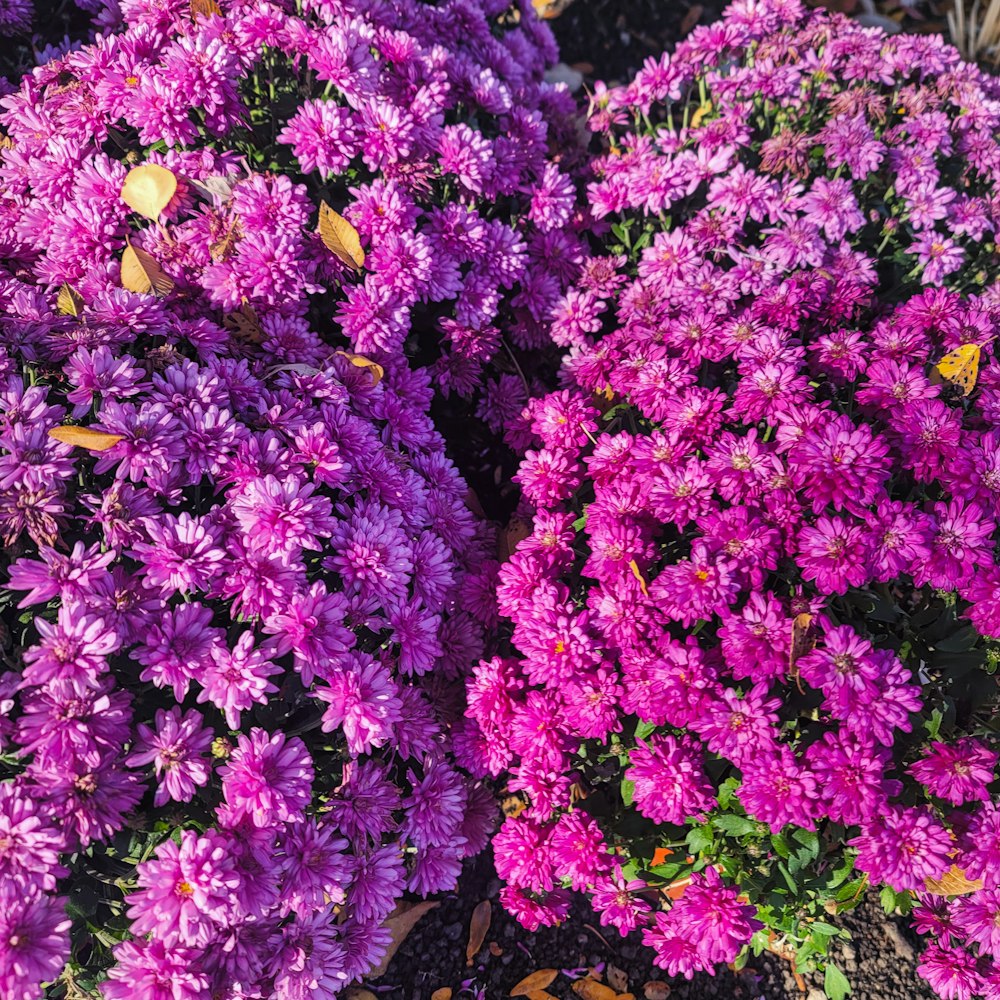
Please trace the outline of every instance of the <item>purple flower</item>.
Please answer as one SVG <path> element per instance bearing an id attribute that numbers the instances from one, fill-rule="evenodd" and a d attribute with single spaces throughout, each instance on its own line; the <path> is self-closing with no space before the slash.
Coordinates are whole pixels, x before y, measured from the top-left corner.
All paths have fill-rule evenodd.
<path id="1" fill-rule="evenodd" d="M 181 944 L 203 947 L 222 929 L 231 914 L 233 893 L 239 884 L 235 861 L 222 836 L 211 830 L 201 837 L 192 831 L 183 830 L 178 844 L 169 839 L 159 846 L 154 860 L 144 862 L 138 869 L 138 889 L 129 894 L 128 914 L 132 922 L 133 933 L 140 935 L 150 934 L 167 945 Z"/>
<path id="2" fill-rule="evenodd" d="M 177 706 L 168 711 L 158 710 L 155 717 L 156 730 L 140 723 L 136 746 L 126 763 L 134 767 L 153 763 L 158 783 L 154 799 L 155 805 L 163 805 L 166 801 L 188 802 L 193 798 L 198 787 L 208 783 L 210 771 L 205 762 L 205 753 L 210 746 L 213 738 L 212 732 L 204 727 L 202 714 L 192 709 L 184 712 Z"/>
<path id="3" fill-rule="evenodd" d="M 59 977 L 70 951 L 69 929 L 72 921 L 64 914 L 65 900 L 37 891 L 27 891 L 14 882 L 0 882 L 0 981 L 4 994 L 14 1000 L 34 1000 L 41 995 L 41 984 L 51 982 Z"/>
<path id="4" fill-rule="evenodd" d="M 234 819 L 246 817 L 258 828 L 305 819 L 303 809 L 311 802 L 313 774 L 312 760 L 300 738 L 287 738 L 281 731 L 270 737 L 264 729 L 254 728 L 248 737 L 241 734 L 227 765 L 220 770 L 225 799 Z"/>

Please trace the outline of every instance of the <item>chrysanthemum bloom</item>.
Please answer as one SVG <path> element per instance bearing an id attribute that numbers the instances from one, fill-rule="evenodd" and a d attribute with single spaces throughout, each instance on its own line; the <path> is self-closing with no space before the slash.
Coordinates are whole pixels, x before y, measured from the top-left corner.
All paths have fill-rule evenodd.
<path id="1" fill-rule="evenodd" d="M 156 858 L 142 864 L 139 869 L 139 888 L 129 895 L 129 915 L 136 934 L 154 933 L 167 945 L 205 946 L 233 915 L 233 892 L 240 883 L 232 853 L 227 849 L 223 837 L 212 830 L 200 837 L 194 831 L 186 830 L 181 832 L 180 845 L 169 839 L 157 848 Z"/>
<path id="2" fill-rule="evenodd" d="M 137 729 L 139 738 L 135 749 L 128 759 L 128 765 L 135 767 L 152 763 L 159 782 L 154 798 L 155 805 L 161 805 L 170 800 L 181 802 L 191 801 L 198 787 L 207 784 L 209 777 L 209 770 L 204 759 L 213 739 L 212 732 L 204 727 L 202 715 L 193 709 L 183 713 L 178 706 L 168 711 L 158 710 L 155 717 L 156 729 L 140 724 Z"/>
<path id="3" fill-rule="evenodd" d="M 984 991 L 985 982 L 976 957 L 964 950 L 951 948 L 932 942 L 925 948 L 916 970 L 931 986 L 943 1000 L 970 1000 L 975 995 L 980 995 Z"/>
<path id="4" fill-rule="evenodd" d="M 198 679 L 202 687 L 197 699 L 199 703 L 210 702 L 222 712 L 230 728 L 239 729 L 241 715 L 255 703 L 264 703 L 266 695 L 277 691 L 277 687 L 266 678 L 281 673 L 281 668 L 271 660 L 265 648 L 255 647 L 253 631 L 247 630 L 242 632 L 234 648 L 230 650 L 221 645 L 214 645 L 209 649 L 210 657 Z"/>
<path id="5" fill-rule="evenodd" d="M 65 900 L 45 893 L 35 888 L 27 889 L 5 880 L 0 886 L 0 985 L 5 995 L 18 1000 L 33 1000 L 40 995 L 40 984 L 56 980 L 69 956 L 69 930 L 71 921 L 65 914 Z"/>
<path id="6" fill-rule="evenodd" d="M 817 812 L 818 784 L 813 774 L 796 760 L 795 754 L 786 746 L 781 746 L 776 755 L 746 762 L 742 767 L 743 775 L 738 794 L 749 816 L 770 826 L 772 833 L 777 833 L 790 822 L 801 828 L 814 828 Z"/>
<path id="7" fill-rule="evenodd" d="M 635 783 L 634 793 L 636 805 L 640 812 L 655 822 L 681 824 L 687 817 L 700 815 L 715 805 L 714 789 L 704 773 L 701 749 L 695 740 L 685 736 L 679 740 L 671 735 L 652 737 L 647 744 L 640 743 L 630 754 L 630 767 L 625 773 L 626 779 Z"/>
<path id="8" fill-rule="evenodd" d="M 498 874 L 518 887 L 536 892 L 546 892 L 552 889 L 551 857 L 548 841 L 548 831 L 525 818 L 512 818 L 508 817 L 494 838 L 493 844 Z"/>
<path id="9" fill-rule="evenodd" d="M 998 754 L 989 749 L 980 741 L 970 737 L 961 739 L 950 745 L 936 741 L 920 760 L 911 765 L 910 773 L 921 782 L 934 794 L 957 806 L 968 802 L 989 800 L 988 786 L 994 779 Z"/>
<path id="10" fill-rule="evenodd" d="M 763 926 L 754 916 L 755 908 L 738 900 L 738 890 L 723 884 L 717 871 L 709 866 L 703 873 L 694 873 L 682 896 L 674 903 L 668 912 L 655 914 L 655 927 L 644 932 L 644 941 L 652 946 L 656 954 L 655 963 L 674 975 L 680 974 L 690 979 L 695 971 L 712 969 L 716 962 L 732 961 L 755 931 Z"/>
<path id="11" fill-rule="evenodd" d="M 220 771 L 225 800 L 235 819 L 246 817 L 257 827 L 262 828 L 304 819 L 303 809 L 311 801 L 314 772 L 311 759 L 302 741 L 296 737 L 288 738 L 281 731 L 271 736 L 264 730 L 254 727 L 248 737 L 241 734 L 227 764 Z"/>
<path id="12" fill-rule="evenodd" d="M 862 833 L 848 843 L 858 848 L 857 868 L 869 873 L 873 880 L 884 881 L 898 891 L 922 889 L 927 878 L 938 879 L 951 865 L 950 855 L 953 848 L 951 837 L 945 827 L 926 809 L 892 805 L 862 824 Z"/>
<path id="13" fill-rule="evenodd" d="M 199 968 L 200 953 L 197 949 L 180 946 L 168 947 L 163 940 L 155 939 L 147 941 L 139 939 L 125 941 L 116 946 L 114 951 L 117 964 L 111 968 L 108 980 L 101 984 L 101 991 L 106 1000 L 129 1000 L 137 995 L 148 997 L 152 1000 L 193 1000 L 203 997 L 210 986 L 209 976 Z"/>
<path id="14" fill-rule="evenodd" d="M 371 747 L 382 746 L 391 737 L 393 725 L 401 720 L 401 705 L 395 683 L 383 663 L 367 654 L 355 653 L 342 661 L 341 669 L 330 671 L 325 679 L 326 683 L 315 690 L 316 697 L 329 705 L 323 715 L 323 727 L 326 732 L 342 728 L 350 752 L 356 754 L 366 753 Z"/>

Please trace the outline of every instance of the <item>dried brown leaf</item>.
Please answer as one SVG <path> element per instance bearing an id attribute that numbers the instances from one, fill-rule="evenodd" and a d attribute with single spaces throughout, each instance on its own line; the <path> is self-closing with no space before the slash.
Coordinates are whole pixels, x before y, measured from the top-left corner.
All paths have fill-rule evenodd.
<path id="1" fill-rule="evenodd" d="M 358 987 L 351 987 L 345 995 L 346 1000 L 378 1000 L 375 994 L 366 989 Z"/>
<path id="2" fill-rule="evenodd" d="M 443 987 L 434 991 L 431 995 L 430 1000 L 451 1000 L 453 993 L 452 989 L 449 987 Z"/>
<path id="3" fill-rule="evenodd" d="M 359 273 L 365 261 L 365 253 L 361 246 L 359 234 L 352 224 L 323 201 L 320 205 L 318 232 L 325 246 L 344 263 Z"/>
<path id="4" fill-rule="evenodd" d="M 521 814 L 527 807 L 527 801 L 518 794 L 512 794 L 504 797 L 501 801 L 501 808 L 504 815 L 511 818 L 515 818 Z"/>
<path id="5" fill-rule="evenodd" d="M 426 901 L 415 904 L 400 903 L 393 912 L 386 920 L 384 925 L 391 933 L 391 942 L 385 956 L 376 968 L 369 973 L 370 978 L 377 978 L 385 973 L 392 958 L 402 943 L 423 915 L 440 905 L 437 901 Z"/>
<path id="6" fill-rule="evenodd" d="M 503 955 L 503 948 L 495 941 L 490 941 L 488 947 L 490 955 L 494 957 L 499 957 Z"/>
<path id="7" fill-rule="evenodd" d="M 644 1000 L 666 1000 L 670 996 L 671 990 L 670 985 L 665 982 L 659 981 L 647 981 L 643 987 L 643 994 Z"/>
<path id="8" fill-rule="evenodd" d="M 507 562 L 514 553 L 519 543 L 531 535 L 532 531 L 532 523 L 515 515 L 511 517 L 506 527 L 501 530 L 498 539 L 498 558 L 500 562 Z"/>
<path id="9" fill-rule="evenodd" d="M 789 650 L 789 675 L 794 678 L 798 675 L 797 661 L 808 653 L 816 646 L 816 638 L 812 628 L 814 616 L 810 613 L 806 612 L 798 615 L 793 619 L 791 638 Z"/>
<path id="10" fill-rule="evenodd" d="M 522 979 L 510 990 L 509 997 L 529 996 L 533 993 L 544 990 L 558 977 L 558 969 L 543 969 L 532 973 Z"/>
<path id="11" fill-rule="evenodd" d="M 704 8 L 701 4 L 695 3 L 688 10 L 681 22 L 679 29 L 679 36 L 682 38 L 686 37 L 694 28 L 698 23 L 704 12 Z"/>
<path id="12" fill-rule="evenodd" d="M 133 168 L 126 177 L 120 195 L 123 201 L 135 212 L 155 222 L 176 193 L 177 183 L 175 175 L 168 169 L 156 164 L 146 163 Z"/>
<path id="13" fill-rule="evenodd" d="M 608 984 L 618 992 L 623 993 L 627 991 L 629 986 L 628 977 L 626 973 L 620 968 L 613 964 L 609 963 L 607 967 L 606 974 Z"/>
<path id="14" fill-rule="evenodd" d="M 592 979 L 581 979 L 573 983 L 572 990 L 584 1000 L 617 1000 L 617 991 L 609 986 L 598 982 Z"/>
<path id="15" fill-rule="evenodd" d="M 213 15 L 222 17 L 222 11 L 216 0 L 190 0 L 190 10 L 193 21 L 198 17 L 207 18 Z"/>
<path id="16" fill-rule="evenodd" d="M 249 302 L 244 301 L 239 310 L 226 314 L 223 318 L 223 325 L 236 339 L 246 343 L 259 344 L 264 340 L 264 333 L 255 311 Z"/>
<path id="17" fill-rule="evenodd" d="M 112 434 L 78 426 L 66 425 L 50 429 L 47 434 L 56 440 L 73 446 L 85 448 L 91 451 L 105 451 L 113 446 L 123 439 L 122 435 Z"/>
<path id="18" fill-rule="evenodd" d="M 475 907 L 470 922 L 469 938 L 466 950 L 467 966 L 471 966 L 475 955 L 479 952 L 484 942 L 491 923 L 492 909 L 489 900 L 484 900 Z"/>
<path id="19" fill-rule="evenodd" d="M 174 288 L 174 282 L 162 269 L 155 259 L 146 251 L 128 244 L 125 249 L 121 258 L 120 279 L 123 288 L 141 294 L 156 294 L 162 296 L 166 295 Z"/>

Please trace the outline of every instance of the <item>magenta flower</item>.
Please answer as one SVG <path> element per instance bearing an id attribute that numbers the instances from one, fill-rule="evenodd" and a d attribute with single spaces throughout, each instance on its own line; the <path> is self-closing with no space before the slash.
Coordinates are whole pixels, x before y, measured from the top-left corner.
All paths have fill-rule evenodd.
<path id="1" fill-rule="evenodd" d="M 235 868 L 235 861 L 222 836 L 211 830 L 201 837 L 192 831 L 183 830 L 178 844 L 168 839 L 157 848 L 155 859 L 143 863 L 138 870 L 138 889 L 129 894 L 128 914 L 132 922 L 133 933 L 140 935 L 152 933 L 167 946 L 179 944 L 204 947 L 221 929 L 232 914 L 233 893 L 240 881 Z"/>
<path id="2" fill-rule="evenodd" d="M 220 771 L 225 799 L 234 821 L 246 816 L 257 828 L 270 827 L 277 823 L 298 822 L 304 819 L 303 808 L 311 802 L 312 784 L 314 773 L 311 759 L 300 738 L 287 738 L 281 731 L 269 737 L 265 730 L 254 728 L 248 737 L 241 734 L 228 763 Z"/>
<path id="3" fill-rule="evenodd" d="M 204 727 L 202 714 L 192 709 L 184 712 L 177 706 L 169 711 L 157 710 L 155 719 L 156 730 L 140 723 L 136 747 L 126 762 L 132 767 L 153 764 L 158 783 L 154 799 L 155 805 L 161 805 L 168 801 L 187 802 L 193 798 L 199 786 L 207 784 L 210 772 L 205 760 L 205 753 L 212 743 L 213 733 Z"/>
<path id="4" fill-rule="evenodd" d="M 641 743 L 631 752 L 629 769 L 625 772 L 626 779 L 634 782 L 634 795 L 636 806 L 641 813 L 657 823 L 681 824 L 689 817 L 702 815 L 716 804 L 714 790 L 704 773 L 701 747 L 691 737 L 683 737 L 679 740 L 669 735 L 652 737 L 646 744 Z"/>
<path id="5" fill-rule="evenodd" d="M 26 890 L 9 881 L 2 881 L 0 885 L 0 982 L 4 995 L 16 1000 L 34 1000 L 41 995 L 41 984 L 51 982 L 59 977 L 70 951 L 69 929 L 72 921 L 64 913 L 65 900 L 36 890 Z"/>
<path id="6" fill-rule="evenodd" d="M 351 653 L 340 670 L 330 671 L 325 684 L 316 689 L 316 698 L 329 704 L 323 716 L 323 729 L 328 732 L 342 727 L 350 753 L 357 754 L 369 752 L 370 748 L 384 745 L 392 734 L 392 727 L 401 720 L 401 705 L 396 685 L 383 663 L 366 654 Z"/>
<path id="7" fill-rule="evenodd" d="M 281 672 L 281 668 L 270 660 L 268 650 L 263 646 L 255 648 L 253 631 L 243 631 L 234 648 L 230 650 L 220 645 L 212 645 L 209 652 L 211 657 L 199 679 L 202 687 L 197 699 L 198 703 L 211 702 L 223 713 L 231 729 L 239 729 L 241 714 L 257 703 L 264 703 L 266 695 L 279 689 L 266 679 Z"/>

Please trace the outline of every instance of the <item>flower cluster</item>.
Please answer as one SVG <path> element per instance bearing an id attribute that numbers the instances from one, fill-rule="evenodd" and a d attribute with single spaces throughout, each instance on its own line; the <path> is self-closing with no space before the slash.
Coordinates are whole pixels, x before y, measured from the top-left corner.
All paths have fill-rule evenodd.
<path id="1" fill-rule="evenodd" d="M 0 995 L 30 999 L 56 978 L 70 995 L 149 998 L 331 997 L 378 962 L 389 939 L 381 924 L 404 892 L 424 895 L 454 886 L 463 858 L 483 848 L 495 815 L 491 794 L 459 764 L 468 758 L 461 680 L 483 653 L 496 567 L 488 531 L 467 507 L 467 492 L 428 413 L 435 391 L 469 393 L 499 342 L 499 314 L 522 345 L 543 338 L 543 320 L 582 257 L 573 184 L 556 155 L 575 148 L 569 95 L 541 78 L 554 49 L 547 27 L 507 2 L 387 3 L 171 3 L 122 3 L 122 29 L 46 61 L 2 100 L 0 166 L 0 571 L 0 752 Z M 338 210 L 333 236 L 314 223 L 322 200 Z M 434 362 L 415 372 L 402 356 L 412 347 Z"/>
<path id="2" fill-rule="evenodd" d="M 477 389 L 484 366 L 501 346 L 500 321 L 508 339 L 523 347 L 546 343 L 545 321 L 585 254 L 573 172 L 579 146 L 577 109 L 564 84 L 546 84 L 542 75 L 556 50 L 545 24 L 507 1 L 389 4 L 308 2 L 299 13 L 269 0 L 216 6 L 176 0 L 166 4 L 123 4 L 125 29 L 46 62 L 1 104 L 10 148 L 3 154 L 0 218 L 17 243 L 4 249 L 15 258 L 42 254 L 45 281 L 96 289 L 114 279 L 127 226 L 127 208 L 117 197 L 122 161 L 137 158 L 172 169 L 180 184 L 162 219 L 179 224 L 168 236 L 152 226 L 133 236 L 187 297 L 196 285 L 203 314 L 235 310 L 244 301 L 269 315 L 261 335 L 264 352 L 307 359 L 316 346 L 301 324 L 307 298 L 326 291 L 324 306 L 357 351 L 377 358 L 415 351 L 432 369 L 436 390 L 469 398 Z M 368 255 L 363 274 L 354 274 L 327 251 L 309 226 L 323 198 L 352 222 Z M 285 177 L 306 182 L 309 200 Z"/>
<path id="3" fill-rule="evenodd" d="M 553 313 L 552 336 L 569 350 L 559 389 L 508 417 L 508 440 L 526 450 L 517 478 L 532 531 L 499 573 L 498 609 L 512 623 L 511 650 L 481 663 L 467 689 L 483 767 L 525 798 L 525 812 L 507 819 L 494 844 L 507 906 L 529 927 L 562 919 L 572 890 L 589 892 L 602 923 L 626 933 L 640 926 L 661 967 L 686 976 L 738 958 L 747 944 L 793 949 L 800 964 L 822 954 L 834 929 L 822 916 L 853 904 L 871 882 L 893 908 L 919 895 L 917 926 L 936 938 L 921 968 L 946 998 L 991 994 L 1000 978 L 997 742 L 989 716 L 996 699 L 994 637 L 1000 637 L 1000 570 L 994 560 L 1000 497 L 1000 368 L 991 346 L 1000 329 L 996 234 L 1000 226 L 1000 87 L 935 37 L 886 35 L 791 0 L 738 0 L 718 25 L 697 29 L 673 56 L 649 62 L 628 85 L 594 93 L 589 123 L 605 147 L 587 195 L 608 236 Z"/>

